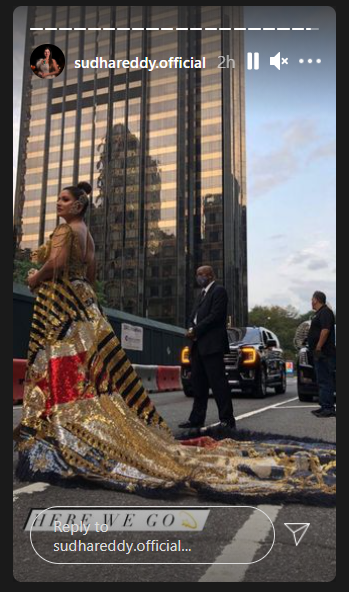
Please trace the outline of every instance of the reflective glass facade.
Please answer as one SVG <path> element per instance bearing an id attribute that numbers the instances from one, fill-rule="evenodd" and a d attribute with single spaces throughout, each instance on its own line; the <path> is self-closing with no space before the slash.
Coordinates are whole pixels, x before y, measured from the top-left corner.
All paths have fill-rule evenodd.
<path id="1" fill-rule="evenodd" d="M 60 189 L 83 180 L 91 182 L 93 189 L 87 220 L 95 241 L 99 278 L 104 281 L 108 305 L 130 313 L 185 327 L 195 296 L 195 269 L 202 264 L 212 265 L 219 281 L 226 286 L 230 299 L 229 312 L 235 325 L 246 323 L 247 313 L 246 211 L 244 73 L 243 38 L 241 33 L 232 31 L 165 31 L 161 30 L 119 31 L 94 30 L 74 31 L 75 27 L 95 28 L 242 27 L 242 7 L 46 7 L 30 7 L 25 65 L 34 47 L 46 43 L 57 45 L 65 53 L 66 65 L 61 75 L 52 80 L 41 80 L 25 67 L 15 222 L 17 242 L 21 248 L 35 248 L 48 237 L 57 223 L 55 204 Z M 130 59 L 147 56 L 159 60 L 179 55 L 185 59 L 206 57 L 206 69 L 96 69 L 74 68 L 74 59 L 94 59 L 97 55 L 107 59 Z M 234 56 L 235 69 L 218 69 L 220 55 Z M 29 31 L 30 27 L 72 27 L 69 31 Z"/>

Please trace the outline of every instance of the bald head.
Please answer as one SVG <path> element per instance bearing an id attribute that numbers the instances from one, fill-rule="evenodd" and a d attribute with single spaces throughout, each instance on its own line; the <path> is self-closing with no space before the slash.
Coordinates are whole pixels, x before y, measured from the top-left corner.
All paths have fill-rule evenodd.
<path id="1" fill-rule="evenodd" d="M 215 278 L 214 272 L 211 266 L 209 266 L 205 265 L 198 268 L 196 272 L 196 278 L 197 282 L 200 287 L 205 287 L 211 283 Z"/>
<path id="2" fill-rule="evenodd" d="M 211 266 L 206 265 L 198 268 L 196 273 L 197 277 L 199 275 L 204 275 L 211 278 L 211 282 L 214 277 L 215 277 L 213 269 Z"/>

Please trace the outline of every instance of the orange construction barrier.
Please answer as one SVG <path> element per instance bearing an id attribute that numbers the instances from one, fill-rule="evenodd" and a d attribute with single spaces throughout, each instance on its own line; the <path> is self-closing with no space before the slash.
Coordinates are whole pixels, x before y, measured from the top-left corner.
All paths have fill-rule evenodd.
<path id="1" fill-rule="evenodd" d="M 181 366 L 158 366 L 157 371 L 157 385 L 159 391 L 170 390 L 182 390 L 181 375 Z"/>
<path id="2" fill-rule="evenodd" d="M 13 403 L 21 402 L 23 399 L 24 383 L 27 364 L 27 360 L 21 359 L 13 359 Z"/>

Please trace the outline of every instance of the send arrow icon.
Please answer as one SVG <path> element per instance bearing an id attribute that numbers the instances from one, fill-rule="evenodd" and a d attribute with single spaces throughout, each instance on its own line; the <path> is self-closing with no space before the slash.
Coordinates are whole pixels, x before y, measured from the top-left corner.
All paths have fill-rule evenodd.
<path id="1" fill-rule="evenodd" d="M 284 523 L 284 524 L 288 530 L 292 533 L 294 540 L 296 546 L 298 546 L 308 529 L 310 525 L 310 523 Z"/>

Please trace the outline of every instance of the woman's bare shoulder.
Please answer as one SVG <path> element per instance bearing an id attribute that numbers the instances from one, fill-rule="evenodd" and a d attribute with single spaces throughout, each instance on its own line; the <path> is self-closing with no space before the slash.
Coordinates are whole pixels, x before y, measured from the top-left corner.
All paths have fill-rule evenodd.
<path id="1" fill-rule="evenodd" d="M 69 225 L 67 222 L 67 224 L 73 231 L 82 233 L 86 233 L 88 230 L 86 224 L 82 221 L 74 221 L 76 222 L 71 222 Z"/>
<path id="2" fill-rule="evenodd" d="M 88 230 L 85 224 L 86 223 L 75 222 L 74 223 L 66 224 L 69 226 L 70 230 L 79 240 L 81 244 L 85 243 L 86 239 L 88 235 Z"/>
<path id="3" fill-rule="evenodd" d="M 88 229 L 88 236 L 89 240 L 93 247 L 94 249 L 95 247 L 95 245 L 93 237 L 90 231 Z"/>

